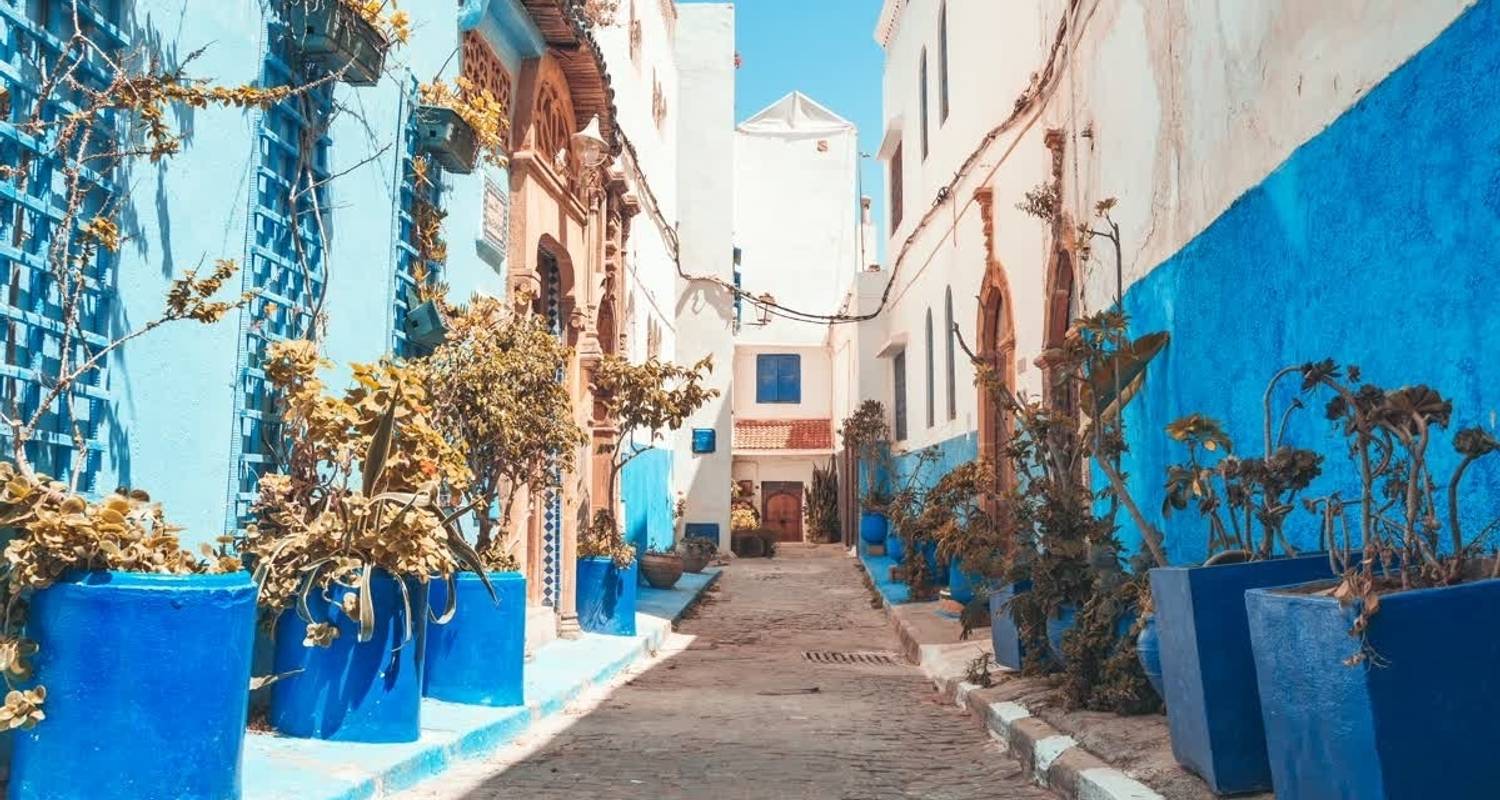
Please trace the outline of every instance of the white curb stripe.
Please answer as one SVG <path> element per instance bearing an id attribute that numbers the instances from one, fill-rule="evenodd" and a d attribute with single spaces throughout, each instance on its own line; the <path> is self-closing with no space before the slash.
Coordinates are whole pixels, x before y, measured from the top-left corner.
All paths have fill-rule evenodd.
<path id="1" fill-rule="evenodd" d="M 1106 767 L 1097 767 L 1080 771 L 1077 789 L 1077 800 L 1165 800 L 1161 795 L 1117 769 Z"/>
<path id="2" fill-rule="evenodd" d="M 1078 744 L 1071 736 L 1059 734 L 1043 738 L 1035 742 L 1033 749 L 1035 770 L 1037 780 L 1046 785 L 1046 773 L 1054 762 L 1064 753 Z"/>
<path id="3" fill-rule="evenodd" d="M 1008 733 L 1012 725 L 1018 720 L 1031 717 L 1031 712 L 1026 708 L 1018 703 L 1007 701 L 992 703 L 989 707 L 989 717 L 991 721 L 998 723 L 998 727 L 1004 732 Z"/>
<path id="4" fill-rule="evenodd" d="M 980 687 L 975 684 L 966 681 L 962 681 L 956 685 L 955 694 L 955 705 L 960 709 L 967 709 L 967 698 L 970 692 Z"/>

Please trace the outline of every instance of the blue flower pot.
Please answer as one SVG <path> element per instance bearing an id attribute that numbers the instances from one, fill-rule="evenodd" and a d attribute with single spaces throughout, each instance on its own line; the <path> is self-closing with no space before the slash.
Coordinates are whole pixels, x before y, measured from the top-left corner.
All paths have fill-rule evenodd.
<path id="1" fill-rule="evenodd" d="M 1030 589 L 1030 581 L 1025 581 L 1012 584 L 1003 584 L 996 587 L 989 596 L 989 606 L 991 618 L 991 636 L 995 660 L 998 664 L 1016 670 L 1023 669 L 1025 653 L 1019 630 L 1014 620 L 1009 604 L 1012 598 Z"/>
<path id="2" fill-rule="evenodd" d="M 1244 596 L 1249 589 L 1301 583 L 1333 577 L 1325 554 L 1211 566 L 1157 568 L 1149 571 L 1162 661 L 1162 681 L 1174 756 L 1181 765 L 1202 777 L 1217 794 L 1233 794 L 1270 790 L 1271 780 L 1259 697 Z"/>
<path id="3" fill-rule="evenodd" d="M 886 516 L 877 512 L 861 511 L 859 527 L 861 538 L 866 544 L 883 544 L 887 540 L 889 524 Z"/>
<path id="4" fill-rule="evenodd" d="M 937 586 L 942 586 L 947 584 L 949 580 L 949 574 L 948 565 L 940 563 L 937 556 L 937 547 L 935 542 L 931 540 L 923 540 L 918 544 L 916 549 L 922 553 L 928 570 L 928 574 L 932 576 L 933 583 Z"/>
<path id="5" fill-rule="evenodd" d="M 981 575 L 964 571 L 960 560 L 956 558 L 948 564 L 948 578 L 947 582 L 950 599 L 966 607 L 976 596 L 978 589 L 986 583 L 986 578 Z"/>
<path id="6" fill-rule="evenodd" d="M 256 587 L 247 574 L 176 576 L 114 572 L 73 573 L 31 598 L 26 633 L 41 646 L 33 661 L 37 681 L 46 686 L 45 720 L 30 731 L 15 730 L 8 796 L 14 800 L 53 798 L 129 799 L 138 798 L 194 798 L 230 800 L 241 796 L 241 766 L 256 615 Z"/>
<path id="7" fill-rule="evenodd" d="M 577 559 L 576 603 L 580 626 L 584 631 L 611 635 L 632 636 L 636 634 L 636 615 L 639 563 L 634 561 L 626 568 L 618 568 L 609 557 L 590 557 Z"/>
<path id="8" fill-rule="evenodd" d="M 1137 639 L 1136 647 L 1137 655 L 1143 671 L 1150 684 L 1159 697 L 1164 697 L 1161 654 L 1155 617 L 1151 617 L 1146 620 Z"/>
<path id="9" fill-rule="evenodd" d="M 886 554 L 894 563 L 899 564 L 904 561 L 905 553 L 905 541 L 897 531 L 890 531 L 887 536 L 885 541 L 886 547 Z"/>
<path id="10" fill-rule="evenodd" d="M 526 581 L 521 573 L 499 572 L 488 575 L 499 601 L 493 602 L 478 575 L 466 572 L 457 576 L 457 612 L 447 624 L 428 623 L 423 678 L 423 696 L 451 702 L 490 706 L 516 706 L 524 704 L 523 668 L 525 655 Z M 436 579 L 431 583 L 430 606 L 437 615 L 446 607 L 448 588 L 446 581 Z"/>
<path id="11" fill-rule="evenodd" d="M 1046 629 L 1050 655 L 1059 667 L 1066 667 L 1066 660 L 1063 653 L 1063 638 L 1075 623 L 1078 610 L 1074 604 L 1066 603 L 1061 606 L 1056 614 L 1049 617 L 1046 624 Z M 1133 613 L 1125 613 L 1116 622 L 1115 631 L 1117 638 L 1126 635 L 1137 619 Z"/>
<path id="12" fill-rule="evenodd" d="M 372 641 L 358 643 L 358 625 L 338 605 L 345 594 L 355 590 L 338 587 L 327 592 L 327 598 L 315 591 L 309 599 L 309 609 L 315 622 L 332 622 L 340 633 L 328 648 L 303 645 L 307 625 L 293 608 L 281 614 L 276 626 L 275 673 L 302 671 L 271 686 L 270 724 L 289 736 L 356 742 L 384 743 L 417 741 L 420 733 L 420 712 L 428 594 L 427 582 L 405 577 L 405 595 L 393 576 L 378 570 L 371 580 L 375 627 Z M 412 639 L 405 640 L 408 610 L 403 597 L 409 597 Z"/>
<path id="13" fill-rule="evenodd" d="M 1270 767 L 1277 800 L 1433 798 L 1492 798 L 1500 784 L 1500 760 L 1494 755 L 1494 733 L 1500 712 L 1500 639 L 1489 633 L 1500 613 L 1500 580 L 1483 580 L 1447 587 L 1385 594 L 1365 633 L 1367 644 L 1380 662 L 1346 666 L 1343 662 L 1358 651 L 1360 641 L 1348 635 L 1359 611 L 1358 603 L 1343 607 L 1336 598 L 1273 589 L 1251 589 L 1245 596 Z"/>

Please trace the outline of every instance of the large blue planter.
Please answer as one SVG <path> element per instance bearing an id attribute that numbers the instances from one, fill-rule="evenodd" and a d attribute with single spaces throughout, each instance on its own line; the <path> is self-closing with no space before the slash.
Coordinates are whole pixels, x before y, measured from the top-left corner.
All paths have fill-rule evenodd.
<path id="1" fill-rule="evenodd" d="M 427 584 L 411 577 L 405 579 L 410 600 L 412 640 L 404 640 L 407 611 L 396 578 L 378 571 L 371 581 L 375 623 L 373 640 L 358 643 L 358 625 L 338 606 L 344 594 L 354 590 L 330 589 L 327 599 L 315 591 L 308 604 L 315 622 L 333 622 L 340 633 L 328 648 L 303 645 L 307 625 L 294 609 L 284 612 L 277 622 L 275 668 L 277 674 L 302 670 L 277 682 L 271 689 L 270 722 L 280 731 L 291 736 L 357 742 L 413 742 L 420 736 L 420 712 L 428 594 Z"/>
<path id="2" fill-rule="evenodd" d="M 1380 662 L 1345 666 L 1360 644 L 1350 633 L 1359 606 L 1342 606 L 1337 599 L 1268 589 L 1251 589 L 1245 597 L 1273 783 L 1278 800 L 1389 800 L 1411 798 L 1465 800 L 1495 797 L 1500 783 L 1500 761 L 1494 754 L 1496 722 L 1500 717 L 1500 637 L 1491 635 L 1495 619 L 1500 619 L 1500 580 L 1485 580 L 1444 588 L 1385 594 L 1365 633 L 1367 644 Z"/>
<path id="3" fill-rule="evenodd" d="M 861 510 L 860 515 L 860 522 L 859 527 L 862 540 L 867 544 L 882 544 L 886 542 L 889 525 L 886 516 L 877 512 Z"/>
<path id="4" fill-rule="evenodd" d="M 960 560 L 955 558 L 948 565 L 948 578 L 947 582 L 950 598 L 957 603 L 966 606 L 974 599 L 979 588 L 986 584 L 986 578 L 981 575 L 964 571 Z"/>
<path id="5" fill-rule="evenodd" d="M 41 646 L 34 660 L 37 681 L 46 686 L 45 720 L 30 731 L 15 731 L 8 795 L 12 800 L 173 798 L 234 799 L 241 795 L 241 763 L 256 616 L 256 587 L 247 574 L 175 576 L 110 572 L 73 574 L 32 597 L 26 631 Z"/>
<path id="6" fill-rule="evenodd" d="M 903 563 L 905 556 L 905 542 L 899 532 L 892 530 L 888 534 L 885 540 L 886 550 L 886 554 L 891 560 L 897 564 Z"/>
<path id="7" fill-rule="evenodd" d="M 1332 577 L 1326 554 L 1204 567 L 1172 567 L 1152 569 L 1150 576 L 1161 653 L 1164 700 L 1166 704 L 1174 756 L 1180 764 L 1201 776 L 1213 790 L 1226 795 L 1271 789 L 1271 772 L 1267 757 L 1244 596 L 1249 589 L 1300 583 Z"/>
<path id="8" fill-rule="evenodd" d="M 635 560 L 626 568 L 618 568 L 609 557 L 591 557 L 577 559 L 576 603 L 580 626 L 584 631 L 611 635 L 634 636 L 636 632 L 637 591 L 639 564 Z"/>
<path id="9" fill-rule="evenodd" d="M 497 605 L 490 597 L 478 575 L 468 572 L 457 575 L 457 610 L 453 619 L 442 625 L 428 623 L 425 659 L 423 674 L 424 696 L 446 701 L 487 706 L 515 706 L 524 704 L 523 668 L 525 656 L 526 582 L 522 574 L 509 572 L 492 573 L 488 576 L 499 600 Z M 431 583 L 430 604 L 435 613 L 440 613 L 448 599 L 447 581 L 435 580 Z"/>
<path id="10" fill-rule="evenodd" d="M 1144 674 L 1158 697 L 1164 697 L 1162 661 L 1156 620 L 1154 616 L 1146 620 L 1137 638 L 1136 649 L 1138 658 Z"/>
<path id="11" fill-rule="evenodd" d="M 1059 608 L 1056 614 L 1048 617 L 1046 624 L 1046 629 L 1049 651 L 1058 667 L 1066 667 L 1066 662 L 1063 649 L 1063 640 L 1066 634 L 1075 624 L 1078 611 L 1075 604 L 1067 603 Z M 1116 622 L 1115 631 L 1117 638 L 1126 635 L 1135 624 L 1136 617 L 1134 613 L 1121 614 Z"/>
<path id="12" fill-rule="evenodd" d="M 942 586 L 947 584 L 949 580 L 949 574 L 948 565 L 939 562 L 937 555 L 937 549 L 936 542 L 929 540 L 923 540 L 917 545 L 917 550 L 922 553 L 928 569 L 928 573 L 936 586 Z"/>
<path id="13" fill-rule="evenodd" d="M 1023 669 L 1025 653 L 1023 644 L 1009 604 L 1016 595 L 1029 591 L 1030 587 L 1029 580 L 1012 584 L 1003 584 L 994 588 L 989 596 L 989 606 L 991 618 L 991 635 L 995 661 L 1000 665 L 1016 670 Z"/>

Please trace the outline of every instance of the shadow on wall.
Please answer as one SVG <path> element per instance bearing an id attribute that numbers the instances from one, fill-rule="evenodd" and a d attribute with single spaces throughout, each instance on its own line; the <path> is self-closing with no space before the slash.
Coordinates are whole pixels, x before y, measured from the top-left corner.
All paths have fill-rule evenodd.
<path id="1" fill-rule="evenodd" d="M 1124 461 L 1132 492 L 1144 510 L 1161 508 L 1166 465 L 1182 460 L 1182 450 L 1162 433 L 1168 422 L 1194 411 L 1221 418 L 1240 451 L 1261 451 L 1262 398 L 1268 380 L 1280 367 L 1326 358 L 1362 367 L 1365 379 L 1387 387 L 1426 383 L 1455 402 L 1453 423 L 1433 443 L 1434 470 L 1446 472 L 1456 463 L 1448 443 L 1456 429 L 1474 424 L 1494 432 L 1500 403 L 1500 361 L 1489 355 L 1500 334 L 1500 315 L 1495 314 L 1495 230 L 1500 229 L 1500 104 L 1494 103 L 1493 76 L 1500 73 L 1500 52 L 1491 39 L 1500 25 L 1500 0 L 1483 0 L 1240 199 L 1194 240 L 1129 289 L 1125 301 L 1135 331 L 1170 330 L 1173 342 L 1150 367 L 1143 390 L 1125 412 L 1131 447 Z M 1324 418 L 1320 396 L 1294 417 L 1287 440 L 1325 454 L 1324 474 L 1307 493 L 1311 496 L 1358 485 L 1354 470 Z M 1174 563 L 1198 563 L 1204 556 L 1205 539 L 1192 513 L 1167 519 L 1167 548 Z M 1500 467 L 1483 463 L 1470 471 L 1465 486 L 1478 497 L 1500 498 Z M 1298 508 L 1286 527 L 1295 547 L 1316 548 L 1319 536 L 1313 516 Z M 1139 534 L 1127 523 L 1120 536 L 1133 549 Z M 1279 408 L 1289 402 L 1297 381 L 1286 381 Z"/>

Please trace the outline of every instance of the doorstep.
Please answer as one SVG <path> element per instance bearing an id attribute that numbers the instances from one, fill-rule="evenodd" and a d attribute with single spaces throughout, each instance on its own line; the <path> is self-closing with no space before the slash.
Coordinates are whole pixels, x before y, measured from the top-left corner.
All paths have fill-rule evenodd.
<path id="1" fill-rule="evenodd" d="M 421 739 L 417 742 L 400 744 L 358 744 L 286 737 L 253 731 L 245 740 L 243 800 L 365 800 L 389 795 L 441 774 L 455 762 L 487 755 L 514 740 L 536 721 L 559 712 L 591 686 L 602 684 L 660 648 L 674 624 L 722 573 L 713 567 L 701 574 L 685 573 L 672 591 L 641 586 L 639 590 L 636 637 L 622 637 L 588 634 L 576 640 L 555 640 L 539 648 L 524 668 L 527 706 L 500 709 L 423 699 Z"/>
<path id="2" fill-rule="evenodd" d="M 985 689 L 965 681 L 967 665 L 980 655 L 993 652 L 987 629 L 975 630 L 968 640 L 959 640 L 959 623 L 943 613 L 940 602 L 895 603 L 880 591 L 890 620 L 907 659 L 921 668 L 944 699 L 971 713 L 1032 775 L 1036 782 L 1071 800 L 1218 800 L 1204 781 L 1175 763 L 1165 715 L 1122 716 L 1102 712 L 1064 710 L 1051 678 L 1025 677 L 1004 667 L 990 666 L 995 685 Z M 866 570 L 886 567 L 861 555 Z M 1254 794 L 1237 800 L 1271 800 L 1272 794 Z M 869 574 L 878 589 L 880 571 Z"/>

